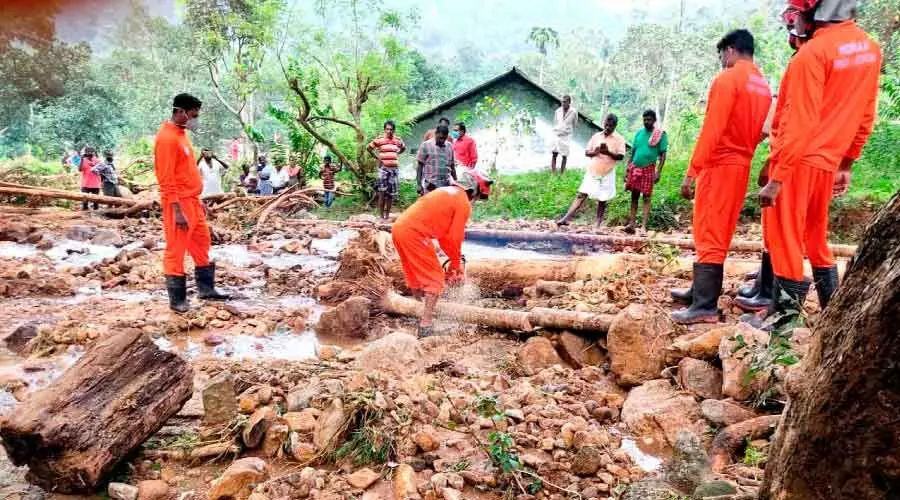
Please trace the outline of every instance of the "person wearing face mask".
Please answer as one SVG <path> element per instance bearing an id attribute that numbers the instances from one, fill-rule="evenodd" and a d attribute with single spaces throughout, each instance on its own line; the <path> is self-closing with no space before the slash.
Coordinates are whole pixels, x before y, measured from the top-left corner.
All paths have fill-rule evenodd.
<path id="1" fill-rule="evenodd" d="M 469 169 L 473 169 L 477 166 L 478 156 L 477 147 L 473 138 L 467 134 L 466 124 L 459 122 L 454 127 L 451 134 L 454 151 L 455 161 L 459 164 Z"/>
<path id="2" fill-rule="evenodd" d="M 180 94 L 174 97 L 171 119 L 162 124 L 157 134 L 154 147 L 154 168 L 160 191 L 164 235 L 166 243 L 163 259 L 163 265 L 170 306 L 173 311 L 183 314 L 189 310 L 186 292 L 186 280 L 184 268 L 184 258 L 186 253 L 190 254 L 195 264 L 195 279 L 199 298 L 209 300 L 228 300 L 228 296 L 215 289 L 215 265 L 209 258 L 211 235 L 207 220 L 207 209 L 200 199 L 203 188 L 203 178 L 193 159 L 193 147 L 186 130 L 197 130 L 202 102 L 191 94 Z"/>
<path id="3" fill-rule="evenodd" d="M 768 83 L 754 62 L 755 42 L 751 32 L 741 29 L 728 33 L 717 45 L 723 71 L 712 81 L 705 118 L 689 167 L 681 188 L 681 194 L 686 199 L 694 199 L 694 182 L 697 184 L 693 215 L 693 232 L 697 256 L 693 268 L 693 284 L 687 292 L 673 291 L 673 298 L 690 295 L 690 307 L 672 314 L 673 321 L 678 324 L 715 323 L 719 320 L 717 303 L 722 289 L 724 264 L 745 198 L 753 155 L 762 138 L 763 126 L 771 106 L 772 96 Z"/>

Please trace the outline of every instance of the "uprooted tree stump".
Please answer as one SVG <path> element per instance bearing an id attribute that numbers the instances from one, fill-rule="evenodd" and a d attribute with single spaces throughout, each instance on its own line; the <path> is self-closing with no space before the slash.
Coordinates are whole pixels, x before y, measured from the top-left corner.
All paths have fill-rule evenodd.
<path id="1" fill-rule="evenodd" d="M 789 374 L 785 385 L 789 400 L 770 452 L 759 499 L 774 500 L 825 498 L 869 500 L 895 498 L 900 490 L 900 417 L 900 339 L 897 330 L 900 319 L 900 195 L 898 191 L 867 228 L 859 252 L 835 295 L 816 323 L 809 352 L 798 369 Z"/>
<path id="2" fill-rule="evenodd" d="M 131 329 L 102 339 L 52 385 L 34 394 L 0 423 L 0 437 L 13 464 L 30 466 L 27 480 L 49 491 L 68 493 L 92 492 L 111 469 L 162 427 L 165 421 L 175 414 L 191 396 L 193 387 L 192 370 L 188 363 L 175 354 L 160 350 L 141 330 Z"/>

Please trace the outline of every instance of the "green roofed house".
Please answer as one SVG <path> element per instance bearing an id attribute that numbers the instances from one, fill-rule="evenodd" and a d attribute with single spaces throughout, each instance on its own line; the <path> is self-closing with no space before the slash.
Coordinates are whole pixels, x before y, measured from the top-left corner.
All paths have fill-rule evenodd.
<path id="1" fill-rule="evenodd" d="M 515 173 L 548 169 L 554 140 L 553 121 L 555 111 L 561 104 L 561 96 L 555 95 L 532 80 L 517 68 L 512 69 L 413 118 L 410 122 L 409 131 L 403 138 L 412 155 L 404 155 L 405 167 L 411 167 L 424 134 L 436 125 L 440 117 L 451 119 L 451 125 L 461 121 L 466 124 L 468 132 L 476 141 L 479 155 L 478 170 L 489 171 L 495 163 L 499 173 Z M 579 110 L 579 119 L 572 138 L 569 166 L 582 167 L 588 163 L 584 155 L 585 146 L 592 135 L 603 128 L 582 113 L 576 100 L 572 106 Z"/>

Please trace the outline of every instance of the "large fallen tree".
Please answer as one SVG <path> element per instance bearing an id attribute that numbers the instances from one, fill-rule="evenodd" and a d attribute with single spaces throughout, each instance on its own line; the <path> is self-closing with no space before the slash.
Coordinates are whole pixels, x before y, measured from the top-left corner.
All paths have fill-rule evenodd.
<path id="1" fill-rule="evenodd" d="M 613 319 L 613 315 L 566 311 L 542 308 L 535 308 L 529 311 L 508 310 L 477 307 L 443 301 L 439 301 L 435 310 L 435 317 L 464 323 L 475 324 L 506 330 L 523 331 L 530 331 L 538 327 L 591 332 L 607 332 Z M 424 311 L 424 304 L 419 301 L 404 297 L 392 291 L 387 291 L 379 304 L 384 311 L 393 314 L 415 317 L 421 317 Z"/>
<path id="2" fill-rule="evenodd" d="M 899 191 L 866 228 L 859 252 L 835 295 L 816 323 L 812 336 L 814 340 L 800 368 L 790 374 L 785 385 L 789 400 L 770 452 L 760 496 L 764 500 L 811 499 L 849 499 L 868 500 L 897 498 L 900 493 L 900 416 L 900 336 L 897 331 L 900 320 L 900 195 Z"/>
<path id="3" fill-rule="evenodd" d="M 49 491 L 68 493 L 92 493 L 115 465 L 134 451 L 176 413 L 191 396 L 193 388 L 193 374 L 191 366 L 176 354 L 161 351 L 142 330 L 133 329 L 120 332 L 99 341 L 72 367 L 50 386 L 33 394 L 0 423 L 0 438 L 13 464 L 29 466 L 27 480 Z"/>

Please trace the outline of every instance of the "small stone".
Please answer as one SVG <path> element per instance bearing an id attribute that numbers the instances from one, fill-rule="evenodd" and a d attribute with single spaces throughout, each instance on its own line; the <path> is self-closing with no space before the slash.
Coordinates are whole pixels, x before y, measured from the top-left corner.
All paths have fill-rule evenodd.
<path id="1" fill-rule="evenodd" d="M 408 464 L 401 464 L 394 470 L 393 481 L 393 492 L 395 500 L 404 500 L 410 497 L 418 498 L 418 493 L 415 481 L 415 470 Z"/>
<path id="2" fill-rule="evenodd" d="M 694 498 L 700 499 L 712 497 L 714 498 L 737 494 L 737 489 L 730 482 L 719 480 L 714 480 L 699 485 L 694 491 Z"/>
<path id="3" fill-rule="evenodd" d="M 204 411 L 203 418 L 203 424 L 206 426 L 216 426 L 226 424 L 232 422 L 237 415 L 238 411 L 238 406 L 235 401 L 234 384 L 233 376 L 228 372 L 223 372 L 218 375 L 209 381 L 202 391 L 202 398 Z"/>
<path id="4" fill-rule="evenodd" d="M 678 380 L 682 387 L 689 392 L 703 399 L 718 399 L 722 398 L 722 371 L 707 362 L 687 357 L 685 357 L 678 363 Z"/>
<path id="5" fill-rule="evenodd" d="M 309 386 L 289 392 L 286 399 L 287 409 L 290 412 L 297 412 L 309 407 L 311 400 L 321 392 L 317 382 L 316 384 L 310 384 Z"/>
<path id="6" fill-rule="evenodd" d="M 263 386 L 258 390 L 256 400 L 262 405 L 268 405 L 272 401 L 273 393 L 273 389 L 269 386 Z"/>
<path id="7" fill-rule="evenodd" d="M 328 345 L 322 345 L 317 348 L 317 354 L 320 359 L 324 361 L 328 361 L 332 360 L 336 358 L 338 353 L 338 349 L 334 346 Z"/>
<path id="8" fill-rule="evenodd" d="M 462 500 L 463 498 L 461 492 L 455 489 L 451 488 L 443 488 L 441 491 L 443 500 Z"/>
<path id="9" fill-rule="evenodd" d="M 581 368 L 585 366 L 600 366 L 606 362 L 606 356 L 602 349 L 594 342 L 571 332 L 565 331 L 560 336 L 558 349 L 563 359 L 576 368 Z"/>
<path id="10" fill-rule="evenodd" d="M 263 440 L 262 451 L 265 456 L 270 457 L 275 457 L 280 455 L 284 446 L 284 443 L 288 440 L 289 428 L 285 423 L 278 422 L 271 425 L 268 429 Z"/>
<path id="11" fill-rule="evenodd" d="M 221 344 L 225 342 L 225 338 L 223 335 L 215 333 L 210 333 L 204 336 L 204 343 L 209 346 L 216 346 Z"/>
<path id="12" fill-rule="evenodd" d="M 109 483 L 108 488 L 108 494 L 111 499 L 116 500 L 136 500 L 139 492 L 138 488 L 134 486 L 122 483 Z"/>
<path id="13" fill-rule="evenodd" d="M 456 473 L 447 473 L 447 482 L 450 487 L 458 490 L 462 490 L 465 485 L 465 480 L 460 474 Z"/>
<path id="14" fill-rule="evenodd" d="M 700 408 L 702 415 L 711 423 L 720 427 L 725 427 L 748 420 L 757 416 L 753 411 L 746 409 L 739 405 L 733 402 L 725 400 L 710 400 L 702 401 Z"/>
<path id="15" fill-rule="evenodd" d="M 436 473 L 430 478 L 429 482 L 433 489 L 439 491 L 444 488 L 448 486 L 447 474 L 443 473 Z"/>
<path id="16" fill-rule="evenodd" d="M 140 481 L 137 485 L 138 492 L 137 496 L 137 500 L 172 500 L 175 496 L 175 492 L 171 490 L 169 486 L 165 481 L 159 480 L 148 480 L 146 481 Z"/>
<path id="17" fill-rule="evenodd" d="M 338 337 L 363 338 L 367 337 L 370 310 L 372 306 L 372 301 L 365 297 L 352 297 L 347 299 L 338 306 L 323 313 L 316 325 L 316 332 L 321 335 Z"/>
<path id="18" fill-rule="evenodd" d="M 434 429 L 427 425 L 424 429 L 418 432 L 413 435 L 413 440 L 420 449 L 425 452 L 431 452 L 437 450 L 440 446 L 440 444 L 434 436 Z"/>
<path id="19" fill-rule="evenodd" d="M 225 470 L 221 477 L 214 482 L 208 494 L 208 500 L 245 500 L 249 497 L 256 485 L 269 478 L 269 467 L 265 460 L 253 457 L 236 460 Z"/>
<path id="20" fill-rule="evenodd" d="M 595 474 L 601 468 L 601 457 L 602 453 L 598 448 L 591 446 L 585 446 L 578 450 L 572 460 L 571 469 L 572 473 L 584 476 Z"/>
<path id="21" fill-rule="evenodd" d="M 238 406 L 240 413 L 247 414 L 253 413 L 258 406 L 258 402 L 254 397 L 245 396 L 241 397 L 238 403 Z"/>
<path id="22" fill-rule="evenodd" d="M 322 414 L 317 420 L 314 432 L 313 442 L 318 450 L 324 450 L 340 432 L 344 423 L 345 417 L 345 413 L 341 399 L 336 398 L 331 401 L 329 406 L 324 410 Z"/>
<path id="23" fill-rule="evenodd" d="M 506 416 L 517 422 L 521 422 L 525 420 L 524 412 L 519 409 L 508 409 L 504 411 L 505 416 Z"/>
<path id="24" fill-rule="evenodd" d="M 220 320 L 221 321 L 228 321 L 232 319 L 232 315 L 228 310 L 222 309 L 217 310 L 217 311 L 215 315 L 216 319 Z"/>
<path id="25" fill-rule="evenodd" d="M 354 488 L 360 490 L 364 490 L 368 488 L 380 478 L 379 474 L 368 468 L 364 468 L 353 473 L 346 477 L 347 482 Z"/>
<path id="26" fill-rule="evenodd" d="M 563 361 L 557 353 L 551 342 L 547 338 L 540 336 L 536 336 L 529 339 L 519 350 L 517 358 L 526 375 L 533 375 L 546 368 L 556 365 L 562 365 Z"/>

